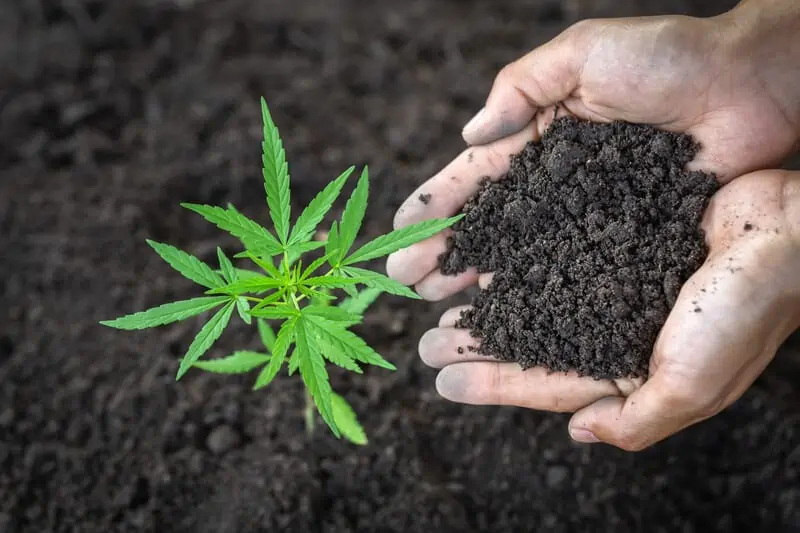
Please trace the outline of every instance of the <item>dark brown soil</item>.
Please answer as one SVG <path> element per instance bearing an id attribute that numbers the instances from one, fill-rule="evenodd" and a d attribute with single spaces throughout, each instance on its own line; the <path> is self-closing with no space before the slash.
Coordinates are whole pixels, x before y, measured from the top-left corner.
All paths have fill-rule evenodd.
<path id="1" fill-rule="evenodd" d="M 482 340 L 477 351 L 529 367 L 540 366 L 555 371 L 572 371 L 598 378 L 646 377 L 653 344 L 683 284 L 706 259 L 707 249 L 699 223 L 712 194 L 719 188 L 713 176 L 685 169 L 699 149 L 689 136 L 667 133 L 651 127 L 620 123 L 595 124 L 564 118 L 554 121 L 539 143 L 529 143 L 522 152 L 512 157 L 509 174 L 497 182 L 486 181 L 480 191 L 464 206 L 465 218 L 456 224 L 447 251 L 440 259 L 442 273 L 455 274 L 474 266 L 482 273 L 495 273 L 489 288 L 477 294 L 458 324 Z"/>
<path id="2" fill-rule="evenodd" d="M 498 69 L 579 17 L 666 12 L 718 12 L 733 2 L 701 0 L 486 1 L 442 0 L 259 0 L 10 0 L 0 3 L 0 527 L 2 533 L 357 533 L 676 532 L 786 533 L 800 530 L 800 367 L 797 347 L 788 346 L 756 386 L 726 412 L 641 454 L 574 445 L 567 436 L 566 416 L 522 410 L 450 404 L 435 395 L 433 374 L 415 354 L 419 338 L 454 301 L 434 305 L 381 297 L 360 332 L 399 369 L 351 376 L 332 370 L 334 387 L 353 403 L 371 439 L 369 446 L 354 448 L 322 432 L 308 440 L 304 434 L 302 389 L 294 378 L 279 377 L 268 392 L 250 392 L 251 380 L 191 373 L 175 384 L 176 363 L 200 325 L 197 321 L 139 333 L 121 333 L 97 326 L 97 320 L 198 293 L 147 248 L 144 238 L 166 241 L 213 260 L 221 232 L 178 207 L 178 202 L 232 203 L 253 217 L 268 221 L 259 174 L 259 96 L 266 96 L 286 141 L 298 207 L 350 164 L 369 164 L 374 179 L 364 239 L 390 230 L 394 211 L 408 195 L 463 148 L 459 129 L 480 106 Z M 211 357 L 258 342 L 249 328 L 225 334 Z"/>

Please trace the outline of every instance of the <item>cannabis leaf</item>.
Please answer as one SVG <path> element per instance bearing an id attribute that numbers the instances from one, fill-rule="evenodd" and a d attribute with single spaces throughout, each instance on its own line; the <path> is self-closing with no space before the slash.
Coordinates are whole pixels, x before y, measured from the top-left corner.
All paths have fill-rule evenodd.
<path id="1" fill-rule="evenodd" d="M 224 307 L 217 312 L 201 330 L 194 339 L 182 361 L 179 368 L 176 380 L 179 380 L 191 367 L 213 344 L 221 335 L 230 320 L 234 305 L 234 301 L 229 301 Z"/>
<path id="2" fill-rule="evenodd" d="M 285 283 L 281 280 L 264 276 L 254 276 L 244 280 L 239 280 L 229 284 L 207 291 L 210 294 L 226 294 L 239 295 L 247 293 L 257 293 L 280 287 Z"/>
<path id="3" fill-rule="evenodd" d="M 232 205 L 225 209 L 220 207 L 188 203 L 180 203 L 181 206 L 198 214 L 221 229 L 229 233 L 240 240 L 248 250 L 258 251 L 262 255 L 275 255 L 281 252 L 282 246 L 269 231 L 239 212 Z"/>
<path id="4" fill-rule="evenodd" d="M 338 196 L 343 186 L 350 175 L 354 172 L 355 167 L 350 167 L 336 179 L 327 185 L 309 204 L 300 215 L 293 229 L 288 244 L 290 248 L 294 245 L 308 241 L 325 215 L 330 209 L 333 203 Z"/>
<path id="5" fill-rule="evenodd" d="M 123 330 L 137 330 L 155 327 L 187 319 L 219 306 L 230 299 L 224 296 L 216 296 L 214 297 L 200 297 L 187 300 L 164 304 L 154 308 L 124 316 L 113 320 L 101 321 L 101 325 Z"/>
<path id="6" fill-rule="evenodd" d="M 338 394 L 333 393 L 331 402 L 334 419 L 342 435 L 351 442 L 358 445 L 366 445 L 368 442 L 364 429 L 359 423 L 355 413 L 351 407 L 343 397 Z"/>
<path id="7" fill-rule="evenodd" d="M 296 354 L 298 358 L 298 366 L 302 379 L 313 399 L 323 419 L 328 425 L 335 436 L 339 437 L 340 433 L 333 417 L 332 406 L 332 392 L 324 360 L 315 339 L 307 334 L 306 327 L 307 323 L 304 318 L 297 321 L 296 334 Z"/>
<path id="8" fill-rule="evenodd" d="M 315 335 L 323 341 L 327 347 L 360 362 L 392 370 L 397 368 L 387 361 L 356 334 L 344 328 L 335 322 L 318 316 L 307 315 L 304 322 L 311 327 Z"/>
<path id="9" fill-rule="evenodd" d="M 361 283 L 370 288 L 379 289 L 390 294 L 402 296 L 413 299 L 422 299 L 419 295 L 411 289 L 404 285 L 386 276 L 379 273 L 356 267 L 348 266 L 343 266 L 339 271 L 355 279 L 359 279 Z"/>
<path id="10" fill-rule="evenodd" d="M 368 167 L 365 167 L 361 175 L 357 185 L 346 205 L 342 216 L 341 225 L 338 232 L 335 248 L 338 252 L 334 262 L 337 266 L 351 248 L 355 240 L 362 223 L 366 210 L 369 187 L 369 180 Z"/>
<path id="11" fill-rule="evenodd" d="M 257 324 L 259 335 L 262 342 L 267 349 L 272 350 L 275 342 L 276 338 L 275 334 L 272 328 L 266 321 L 262 319 L 258 319 Z"/>
<path id="12" fill-rule="evenodd" d="M 231 283 L 237 280 L 238 276 L 234 267 L 232 263 L 224 253 L 220 247 L 217 247 L 217 253 L 221 271 L 222 275 L 226 282 Z"/>
<path id="13" fill-rule="evenodd" d="M 261 102 L 264 139 L 262 144 L 263 150 L 262 155 L 263 173 L 266 194 L 271 218 L 281 243 L 286 245 L 289 233 L 290 217 L 290 197 L 288 165 L 286 161 L 284 149 L 279 135 L 279 131 L 272 118 L 266 102 L 262 97 Z"/>
<path id="14" fill-rule="evenodd" d="M 392 231 L 365 244 L 341 263 L 347 265 L 370 260 L 387 255 L 428 238 L 451 226 L 464 216 L 463 214 L 446 219 L 438 219 L 428 220 Z"/>
<path id="15" fill-rule="evenodd" d="M 205 263 L 191 255 L 170 245 L 156 242 L 151 240 L 145 241 L 174 269 L 180 273 L 185 277 L 200 285 L 210 288 L 218 287 L 225 284 L 223 279 L 217 274 Z"/>
<path id="16" fill-rule="evenodd" d="M 250 351 L 238 351 L 229 356 L 222 358 L 204 361 L 198 361 L 193 364 L 194 367 L 214 373 L 231 374 L 245 373 L 250 371 L 270 360 L 270 356 L 266 354 Z"/>
<path id="17" fill-rule="evenodd" d="M 282 325 L 272 348 L 272 355 L 268 365 L 262 371 L 257 378 L 253 388 L 256 390 L 263 388 L 270 384 L 280 370 L 286 357 L 287 353 L 293 342 L 298 318 L 296 317 L 286 321 Z"/>
<path id="18" fill-rule="evenodd" d="M 301 313 L 304 315 L 310 315 L 322 317 L 332 321 L 345 323 L 349 325 L 355 324 L 360 322 L 362 318 L 360 314 L 350 312 L 340 307 L 335 307 L 319 305 L 311 305 L 302 309 Z"/>
<path id="19" fill-rule="evenodd" d="M 351 313 L 359 315 L 363 314 L 366 310 L 377 298 L 382 292 L 380 289 L 368 288 L 357 293 L 356 295 L 343 300 L 338 306 L 339 309 Z"/>

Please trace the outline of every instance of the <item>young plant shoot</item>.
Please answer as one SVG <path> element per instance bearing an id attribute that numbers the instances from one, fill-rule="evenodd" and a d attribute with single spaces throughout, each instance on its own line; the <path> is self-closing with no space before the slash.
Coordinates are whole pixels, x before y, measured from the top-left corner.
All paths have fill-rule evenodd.
<path id="1" fill-rule="evenodd" d="M 360 374 L 362 365 L 373 365 L 391 370 L 395 368 L 349 328 L 362 322 L 364 310 L 383 292 L 415 299 L 420 297 L 411 289 L 381 274 L 356 266 L 424 240 L 455 223 L 461 216 L 423 222 L 396 230 L 356 247 L 355 242 L 366 211 L 369 188 L 368 170 L 365 166 L 339 221 L 332 222 L 325 240 L 317 240 L 318 228 L 356 167 L 349 168 L 319 192 L 291 225 L 290 178 L 282 142 L 263 97 L 261 101 L 264 130 L 262 159 L 264 184 L 272 226 L 269 230 L 233 208 L 193 204 L 180 204 L 239 239 L 244 249 L 233 258 L 251 262 L 259 271 L 239 268 L 218 248 L 218 269 L 181 250 L 167 244 L 147 241 L 157 254 L 182 275 L 206 289 L 203 296 L 170 303 L 101 323 L 122 330 L 136 330 L 165 325 L 214 311 L 192 342 L 178 367 L 177 380 L 192 368 L 223 374 L 236 374 L 258 371 L 253 389 L 263 389 L 286 365 L 290 376 L 298 370 L 310 400 L 305 417 L 309 428 L 313 427 L 313 404 L 334 434 L 361 445 L 367 439 L 353 412 L 343 397 L 333 392 L 326 367 L 328 362 Z M 229 324 L 235 310 L 241 320 L 257 328 L 264 351 L 237 351 L 225 358 L 201 360 Z M 314 260 L 304 257 L 314 251 Z"/>

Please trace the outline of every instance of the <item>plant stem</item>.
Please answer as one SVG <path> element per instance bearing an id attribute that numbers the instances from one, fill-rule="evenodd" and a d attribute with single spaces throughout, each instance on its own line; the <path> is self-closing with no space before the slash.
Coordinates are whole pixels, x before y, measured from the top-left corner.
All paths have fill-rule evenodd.
<path id="1" fill-rule="evenodd" d="M 314 434 L 315 426 L 315 412 L 313 399 L 309 391 L 305 389 L 305 411 L 304 409 L 306 431 L 308 436 L 310 437 Z"/>

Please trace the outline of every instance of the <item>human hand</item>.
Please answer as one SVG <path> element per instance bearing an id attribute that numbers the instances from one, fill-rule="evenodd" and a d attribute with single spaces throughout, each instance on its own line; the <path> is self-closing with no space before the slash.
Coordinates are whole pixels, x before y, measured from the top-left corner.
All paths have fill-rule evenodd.
<path id="1" fill-rule="evenodd" d="M 800 21 L 800 8 L 790 0 L 779 0 L 769 9 L 753 1 L 723 16 L 710 19 L 682 17 L 659 17 L 584 21 L 571 27 L 557 38 L 504 68 L 498 75 L 483 110 L 464 128 L 463 137 L 472 146 L 414 192 L 398 211 L 394 225 L 399 228 L 425 219 L 454 215 L 477 189 L 483 176 L 498 180 L 507 172 L 510 155 L 519 152 L 528 141 L 538 139 L 555 116 L 553 105 L 558 104 L 558 116 L 568 113 L 593 121 L 621 120 L 651 124 L 667 130 L 690 133 L 702 146 L 692 167 L 715 173 L 723 184 L 747 172 L 774 166 L 791 152 L 800 134 L 800 71 L 795 60 L 800 51 L 800 35 L 790 27 Z M 442 276 L 437 270 L 437 257 L 445 248 L 445 233 L 390 256 L 387 267 L 390 276 L 417 289 L 424 298 L 437 301 L 477 282 L 474 270 L 456 277 Z M 774 43 L 768 32 L 780 33 L 782 42 Z M 421 193 L 433 195 L 428 203 L 418 200 Z M 779 18 L 790 23 L 788 29 L 772 19 Z M 795 59 L 784 61 L 785 54 L 795 54 Z"/>
<path id="2" fill-rule="evenodd" d="M 707 261 L 685 284 L 656 342 L 646 383 L 624 379 L 613 381 L 582 378 L 573 373 L 550 373 L 540 367 L 523 371 L 516 363 L 500 362 L 459 347 L 476 343 L 468 331 L 454 328 L 460 309 L 449 310 L 442 318 L 439 327 L 426 333 L 420 343 L 420 355 L 428 365 L 442 369 L 437 378 L 437 390 L 448 400 L 471 404 L 513 405 L 535 409 L 575 413 L 570 422 L 570 435 L 579 442 L 606 442 L 627 450 L 641 450 L 688 426 L 716 414 L 739 398 L 773 358 L 779 346 L 800 324 L 800 172 L 764 171 L 744 176 L 721 189 L 711 201 L 702 223 L 710 249 Z"/>

